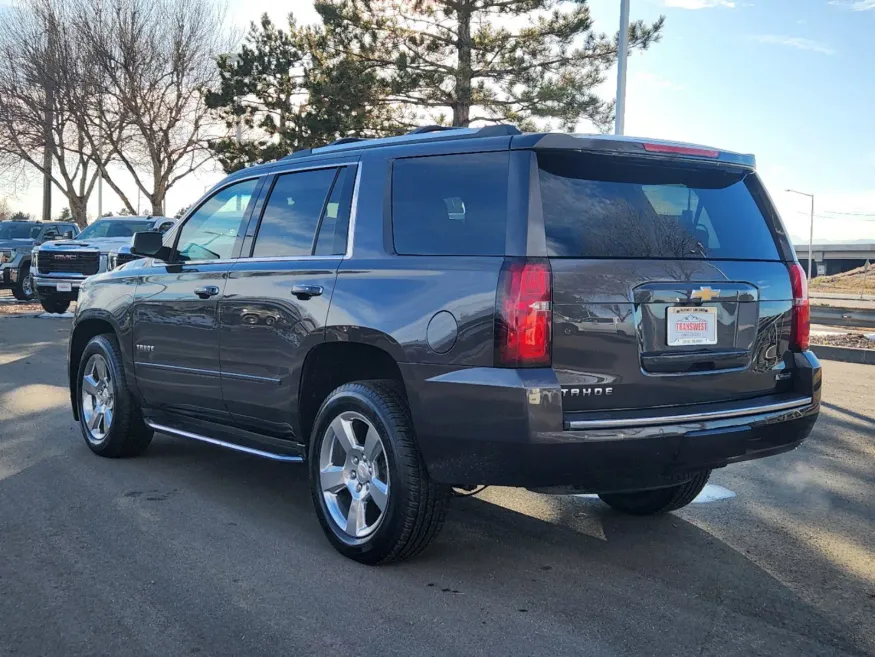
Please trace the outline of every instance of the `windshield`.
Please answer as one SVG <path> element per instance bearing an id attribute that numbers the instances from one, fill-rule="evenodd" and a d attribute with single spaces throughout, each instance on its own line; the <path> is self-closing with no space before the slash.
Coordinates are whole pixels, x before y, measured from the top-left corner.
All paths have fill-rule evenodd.
<path id="1" fill-rule="evenodd" d="M 0 224 L 0 239 L 28 239 L 32 238 L 31 230 L 36 231 L 38 236 L 40 226 L 35 226 L 31 223 L 21 222 L 4 222 Z"/>
<path id="2" fill-rule="evenodd" d="M 116 238 L 131 237 L 138 232 L 146 232 L 151 230 L 154 222 L 152 220 L 136 221 L 123 221 L 99 220 L 89 226 L 80 233 L 76 239 L 80 240 L 110 238 Z"/>

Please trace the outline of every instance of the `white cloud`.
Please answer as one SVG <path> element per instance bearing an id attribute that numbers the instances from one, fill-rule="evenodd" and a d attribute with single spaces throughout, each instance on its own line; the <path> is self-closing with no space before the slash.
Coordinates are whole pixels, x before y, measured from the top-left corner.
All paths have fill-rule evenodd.
<path id="1" fill-rule="evenodd" d="M 875 10 L 875 0 L 831 0 L 828 4 L 846 7 L 854 11 L 860 11 Z"/>
<path id="2" fill-rule="evenodd" d="M 683 91 L 685 87 L 659 75 L 647 72 L 636 72 L 633 76 L 633 82 L 648 87 L 676 91 Z"/>
<path id="3" fill-rule="evenodd" d="M 766 34 L 762 35 L 756 35 L 749 37 L 754 40 L 764 44 L 771 44 L 784 46 L 821 53 L 828 55 L 835 55 L 835 50 L 823 43 L 808 39 L 799 37 L 792 37 L 780 35 Z"/>
<path id="4" fill-rule="evenodd" d="M 731 0 L 664 0 L 664 6 L 694 10 L 718 7 L 734 8 L 737 4 Z"/>

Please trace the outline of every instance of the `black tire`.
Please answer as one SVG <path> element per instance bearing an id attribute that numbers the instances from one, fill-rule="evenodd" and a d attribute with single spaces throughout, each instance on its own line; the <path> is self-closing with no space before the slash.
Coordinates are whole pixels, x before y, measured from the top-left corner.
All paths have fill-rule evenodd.
<path id="1" fill-rule="evenodd" d="M 451 492 L 450 487 L 435 483 L 430 478 L 416 443 L 412 420 L 402 388 L 394 381 L 372 380 L 346 384 L 331 392 L 321 406 L 315 422 L 309 448 L 309 460 L 311 491 L 318 519 L 328 539 L 341 554 L 362 563 L 372 565 L 407 559 L 421 552 L 436 536 L 444 523 Z M 372 533 L 362 538 L 348 534 L 332 517 L 322 490 L 320 475 L 320 456 L 332 422 L 346 411 L 363 416 L 379 434 L 388 473 L 388 497 L 381 518 Z"/>
<path id="2" fill-rule="evenodd" d="M 122 357 L 116 337 L 111 334 L 102 334 L 92 338 L 86 346 L 82 354 L 77 375 L 75 396 L 79 414 L 80 428 L 87 445 L 97 455 L 113 458 L 138 455 L 147 449 L 152 439 L 153 432 L 143 421 L 140 410 L 128 389 L 122 362 Z M 83 391 L 84 379 L 94 364 L 93 356 L 102 358 L 107 367 L 110 388 L 114 397 L 112 405 L 112 418 L 103 436 L 98 439 L 88 426 Z"/>
<path id="3" fill-rule="evenodd" d="M 19 271 L 19 281 L 12 289 L 12 293 L 15 299 L 21 301 L 30 301 L 34 299 L 36 295 L 32 278 L 30 274 L 30 267 L 26 265 Z"/>
<path id="4" fill-rule="evenodd" d="M 47 313 L 56 314 L 62 314 L 68 311 L 71 302 L 70 300 L 50 297 L 41 297 L 40 302 L 43 308 Z"/>
<path id="5" fill-rule="evenodd" d="M 689 481 L 678 485 L 660 489 L 623 493 L 599 494 L 600 499 L 613 508 L 624 513 L 643 516 L 664 513 L 679 509 L 691 503 L 707 484 L 711 471 L 707 470 L 698 473 Z"/>

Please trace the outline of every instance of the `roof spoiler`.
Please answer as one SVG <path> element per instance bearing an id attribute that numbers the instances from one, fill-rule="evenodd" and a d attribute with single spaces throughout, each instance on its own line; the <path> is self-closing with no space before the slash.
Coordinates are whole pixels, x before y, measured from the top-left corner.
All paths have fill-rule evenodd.
<path id="1" fill-rule="evenodd" d="M 617 154 L 658 157 L 673 157 L 686 160 L 712 161 L 754 169 L 756 165 L 755 156 L 686 143 L 611 135 L 565 134 L 555 133 L 524 135 L 513 138 L 511 149 L 557 150 L 576 150 Z"/>

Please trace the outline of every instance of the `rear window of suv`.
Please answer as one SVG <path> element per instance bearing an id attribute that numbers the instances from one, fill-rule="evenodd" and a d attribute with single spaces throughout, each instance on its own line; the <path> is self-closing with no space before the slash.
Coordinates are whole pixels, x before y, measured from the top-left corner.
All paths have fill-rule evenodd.
<path id="1" fill-rule="evenodd" d="M 392 194 L 392 212 L 395 252 L 404 255 L 475 255 L 492 256 L 505 255 L 509 153 L 503 152 L 432 156 L 396 160 L 393 167 Z"/>
<path id="2" fill-rule="evenodd" d="M 656 163 L 622 160 L 616 157 L 574 153 L 548 153 L 538 153 L 540 185 L 548 252 L 552 257 L 667 259 L 725 259 L 780 260 L 775 241 L 746 181 L 751 172 L 671 163 Z"/>

